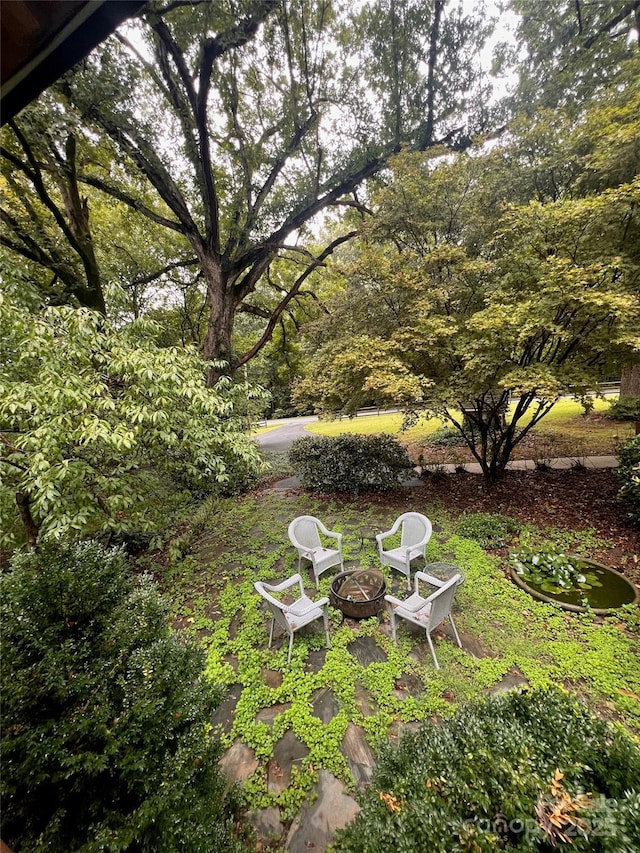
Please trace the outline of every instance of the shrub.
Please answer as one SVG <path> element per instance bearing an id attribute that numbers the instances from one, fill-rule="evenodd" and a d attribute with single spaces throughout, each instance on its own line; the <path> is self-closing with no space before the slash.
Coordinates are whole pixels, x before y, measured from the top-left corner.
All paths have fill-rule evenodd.
<path id="1" fill-rule="evenodd" d="M 586 706 L 558 689 L 540 691 L 510 692 L 459 708 L 454 718 L 440 723 L 424 722 L 418 732 L 404 734 L 397 749 L 387 747 L 381 754 L 370 787 L 361 797 L 362 810 L 351 825 L 339 831 L 335 849 L 343 853 L 386 853 L 389 849 L 414 853 L 444 853 L 448 851 L 491 851 L 502 850 L 547 851 L 564 842 L 573 850 L 606 853 L 640 849 L 640 750 L 627 733 L 593 716 Z"/>
<path id="2" fill-rule="evenodd" d="M 455 427 L 443 426 L 436 430 L 424 440 L 426 445 L 437 447 L 450 447 L 464 445 L 466 446 L 466 441 L 459 431 Z"/>
<path id="3" fill-rule="evenodd" d="M 334 437 L 299 437 L 293 444 L 289 453 L 290 462 L 301 474 L 304 486 L 309 489 L 324 492 L 359 492 L 377 490 L 385 491 L 397 487 L 399 480 L 411 471 L 411 462 L 404 447 L 393 436 L 383 434 L 374 436 L 345 435 Z"/>
<path id="4" fill-rule="evenodd" d="M 606 416 L 616 420 L 627 420 L 634 421 L 640 419 L 640 398 L 628 396 L 623 396 L 613 401 L 606 411 Z"/>
<path id="5" fill-rule="evenodd" d="M 514 519 L 495 513 L 471 513 L 463 512 L 459 518 L 456 531 L 461 536 L 475 540 L 483 547 L 500 547 L 519 530 L 519 524 Z"/>
<path id="6" fill-rule="evenodd" d="M 640 523 L 640 436 L 635 436 L 621 448 L 618 455 L 620 464 L 616 472 L 621 483 L 621 487 L 618 494 L 627 506 L 628 514 L 635 522 Z"/>
<path id="7" fill-rule="evenodd" d="M 46 546 L 36 553 L 14 557 L 12 570 L 0 578 L 2 598 L 2 678 L 4 730 L 2 742 L 2 837 L 16 852 L 164 851 L 241 850 L 240 842 L 234 838 L 223 781 L 217 765 L 218 747 L 206 730 L 218 698 L 218 691 L 203 678 L 203 657 L 194 645 L 181 642 L 167 624 L 165 607 L 149 577 L 136 584 L 128 575 L 123 552 L 103 550 L 96 542 L 66 546 Z"/>

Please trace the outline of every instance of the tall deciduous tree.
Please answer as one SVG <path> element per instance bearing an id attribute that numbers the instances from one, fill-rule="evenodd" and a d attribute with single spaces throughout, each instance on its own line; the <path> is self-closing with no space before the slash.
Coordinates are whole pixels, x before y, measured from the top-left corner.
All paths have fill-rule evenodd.
<path id="1" fill-rule="evenodd" d="M 79 182 L 78 176 L 89 163 L 113 167 L 116 156 L 113 144 L 106 138 L 88 138 L 79 132 L 76 119 L 48 92 L 3 128 L 0 135 L 0 162 L 2 169 L 0 188 L 0 214 L 3 226 L 0 239 L 5 267 L 20 268 L 21 276 L 32 282 L 43 305 L 78 305 L 104 314 L 138 316 L 144 309 L 150 287 L 177 282 L 183 286 L 197 274 L 197 262 L 186 240 L 139 215 L 128 207 Z M 129 186 L 141 190 L 141 181 L 133 171 L 125 175 Z"/>
<path id="2" fill-rule="evenodd" d="M 82 306 L 106 314 L 103 284 L 90 227 L 88 201 L 81 191 L 78 181 L 77 135 L 72 128 L 65 127 L 53 110 L 29 108 L 19 121 L 13 119 L 3 131 L 3 144 L 0 148 L 3 176 L 2 198 L 0 212 L 3 225 L 0 243 L 35 268 L 48 274 L 48 280 L 40 280 L 40 289 L 44 298 L 54 304 L 63 304 L 75 300 Z"/>
<path id="3" fill-rule="evenodd" d="M 359 323 L 357 309 L 328 324 L 308 382 L 331 409 L 339 398 L 348 412 L 362 403 L 362 394 L 384 388 L 405 406 L 413 391 L 416 406 L 446 418 L 459 430 L 488 478 L 500 476 L 514 449 L 563 393 L 582 393 L 596 384 L 611 363 L 640 350 L 640 223 L 637 212 L 640 199 L 640 179 L 585 197 L 513 206 L 499 217 L 484 216 L 484 229 L 478 226 L 488 177 L 488 159 L 463 157 L 452 163 L 431 164 L 416 154 L 396 158 L 392 182 L 377 196 L 378 214 L 370 229 L 370 240 L 351 273 L 345 300 L 350 306 L 367 297 L 375 301 L 374 322 Z M 354 359 L 344 333 L 348 323 L 357 354 Z M 514 401 L 514 410 L 504 418 L 510 393 Z"/>
<path id="4" fill-rule="evenodd" d="M 554 109 L 560 106 L 576 115 L 580 113 L 586 102 L 595 100 L 605 91 L 625 60 L 637 54 L 640 47 L 640 0 L 544 0 L 511 0 L 510 7 L 518 16 L 516 35 L 521 58 L 519 65 L 519 84 L 514 98 L 516 110 L 531 113 L 542 107 Z"/>
<path id="5" fill-rule="evenodd" d="M 142 196 L 131 192 L 118 167 L 85 169 L 81 180 L 112 195 L 153 221 L 186 238 L 198 262 L 207 291 L 208 319 L 203 355 L 239 364 L 253 353 L 233 354 L 233 321 L 278 253 L 297 249 L 299 237 L 312 218 L 332 205 L 358 202 L 351 196 L 404 141 L 425 150 L 439 143 L 460 147 L 488 127 L 477 69 L 477 56 L 488 27 L 446 0 L 370 0 L 353 13 L 346 4 L 324 0 L 244 0 L 238 4 L 193 2 L 149 3 L 134 31 L 117 34 L 64 83 L 63 90 L 86 124 L 107 134 L 116 143 L 124 161 L 144 176 L 148 191 Z M 349 235 L 340 235 L 309 260 L 294 286 L 298 286 Z M 288 290 L 276 304 L 254 351 L 270 340 L 276 318 L 293 296 Z"/>

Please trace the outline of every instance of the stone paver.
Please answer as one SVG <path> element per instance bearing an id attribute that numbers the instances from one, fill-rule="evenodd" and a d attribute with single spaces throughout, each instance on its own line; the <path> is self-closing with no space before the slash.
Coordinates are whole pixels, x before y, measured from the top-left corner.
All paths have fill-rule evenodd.
<path id="1" fill-rule="evenodd" d="M 252 826 L 256 832 L 259 838 L 268 842 L 272 840 L 277 840 L 281 838 L 284 828 L 280 818 L 280 809 L 277 807 L 268 807 L 268 808 L 248 813 L 247 817 L 248 821 Z"/>
<path id="2" fill-rule="evenodd" d="M 230 687 L 226 696 L 217 708 L 212 716 L 211 722 L 214 727 L 219 726 L 225 734 L 229 733 L 233 725 L 235 709 L 243 686 L 239 684 L 235 684 Z"/>
<path id="3" fill-rule="evenodd" d="M 276 744 L 274 748 L 274 755 L 268 765 L 268 780 L 267 785 L 269 793 L 278 795 L 289 786 L 291 779 L 291 771 L 294 764 L 298 763 L 309 754 L 309 749 L 297 739 L 293 731 L 289 730 Z"/>
<path id="4" fill-rule="evenodd" d="M 353 723 L 349 723 L 342 742 L 341 749 L 349 764 L 350 769 L 358 787 L 363 787 L 370 781 L 376 758 L 366 739 L 364 731 Z"/>
<path id="5" fill-rule="evenodd" d="M 396 681 L 395 688 L 392 695 L 401 700 L 409 697 L 416 697 L 420 695 L 424 692 L 424 686 L 419 678 L 414 673 L 405 673 L 402 677 Z"/>
<path id="6" fill-rule="evenodd" d="M 313 709 L 313 715 L 319 718 L 325 725 L 331 721 L 337 714 L 339 710 L 339 706 L 337 700 L 332 691 L 328 688 L 322 688 L 316 694 L 312 701 Z"/>
<path id="7" fill-rule="evenodd" d="M 359 710 L 363 716 L 370 716 L 375 714 L 378 710 L 377 704 L 369 692 L 363 686 L 360 682 L 357 682 L 355 686 L 355 700 Z"/>
<path id="8" fill-rule="evenodd" d="M 317 673 L 321 670 L 325 663 L 327 650 L 323 647 L 322 649 L 309 652 L 305 666 L 305 670 L 310 672 Z"/>
<path id="9" fill-rule="evenodd" d="M 487 647 L 483 642 L 481 638 L 464 632 L 458 632 L 462 643 L 463 649 L 477 659 L 489 658 L 497 655 Z"/>
<path id="10" fill-rule="evenodd" d="M 266 686 L 272 689 L 280 687 L 283 681 L 283 673 L 277 670 L 263 669 L 261 673 L 262 679 Z"/>
<path id="11" fill-rule="evenodd" d="M 493 694 L 505 692 L 512 689 L 527 685 L 528 682 L 524 675 L 516 668 L 514 668 L 507 673 L 499 683 L 488 689 L 488 694 Z"/>
<path id="12" fill-rule="evenodd" d="M 307 853 L 312 850 L 316 853 L 325 853 L 329 844 L 333 842 L 336 830 L 345 826 L 352 821 L 360 809 L 356 801 L 346 793 L 343 784 L 327 771 L 321 769 L 317 786 L 318 796 L 313 805 L 302 810 L 291 826 L 285 847 L 289 853 Z"/>
<path id="13" fill-rule="evenodd" d="M 373 637 L 366 636 L 364 637 L 359 637 L 347 646 L 347 649 L 351 655 L 355 657 L 362 666 L 366 667 L 373 663 L 387 662 L 388 657 L 385 651 L 378 645 Z"/>
<path id="14" fill-rule="evenodd" d="M 282 713 L 291 707 L 291 703 L 285 703 L 281 704 L 273 705 L 262 709 L 257 713 L 256 718 L 257 721 L 266 723 L 271 729 L 276 718 Z"/>
<path id="15" fill-rule="evenodd" d="M 253 751 L 238 739 L 219 761 L 220 765 L 230 783 L 245 781 L 257 768 L 259 763 Z"/>

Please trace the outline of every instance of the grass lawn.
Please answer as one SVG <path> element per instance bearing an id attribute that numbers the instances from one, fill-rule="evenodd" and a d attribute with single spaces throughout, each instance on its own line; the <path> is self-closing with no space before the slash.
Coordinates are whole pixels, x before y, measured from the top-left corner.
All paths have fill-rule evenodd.
<path id="1" fill-rule="evenodd" d="M 593 415 L 584 417 L 582 407 L 576 401 L 563 399 L 558 402 L 551 411 L 532 431 L 532 436 L 543 449 L 555 455 L 585 455 L 614 454 L 619 445 L 634 435 L 634 426 L 632 422 L 615 421 L 603 416 L 609 405 L 609 401 L 595 399 Z M 317 422 L 307 426 L 307 431 L 322 435 L 334 436 L 345 433 L 373 434 L 382 432 L 397 435 L 402 442 L 414 446 L 419 446 L 444 424 L 441 420 L 435 419 L 423 421 L 406 431 L 402 432 L 402 415 L 398 413 L 384 413 L 347 419 Z M 522 451 L 527 456 L 525 447 Z"/>
<path id="2" fill-rule="evenodd" d="M 151 556 L 151 564 L 172 603 L 174 624 L 195 635 L 206 649 L 209 677 L 230 690 L 221 730 L 225 747 L 240 743 L 253 752 L 257 765 L 243 784 L 245 803 L 253 809 L 278 806 L 283 820 L 291 819 L 306 801 L 320 770 L 327 770 L 353 791 L 356 781 L 343 747 L 347 738 L 359 732 L 373 751 L 398 737 L 403 727 L 424 719 L 449 717 L 459 703 L 510 683 L 525 682 L 533 686 L 559 684 L 581 695 L 604 716 L 621 721 L 629 730 L 640 734 L 640 624 L 637 607 L 604 619 L 566 613 L 554 606 L 533 600 L 505 576 L 506 560 L 480 544 L 501 524 L 493 516 L 470 530 L 437 506 L 406 491 L 380 501 L 317 499 L 310 495 L 268 492 L 204 503 L 159 560 Z M 287 664 L 287 645 L 278 634 L 272 650 L 267 649 L 268 618 L 253 587 L 254 580 L 281 580 L 297 571 L 297 559 L 286 535 L 288 522 L 298 514 L 313 514 L 344 535 L 345 568 L 380 565 L 369 541 L 361 552 L 359 531 L 366 526 L 386 530 L 397 514 L 408 509 L 422 511 L 433 520 L 435 532 L 427 551 L 428 561 L 444 560 L 458 565 L 467 577 L 456 596 L 455 618 L 464 648 L 457 648 L 447 631 L 435 641 L 441 670 L 435 670 L 424 636 L 401 625 L 397 648 L 391 640 L 388 618 L 342 623 L 340 614 L 330 608 L 332 648 L 325 651 L 322 627 L 295 638 L 291 664 Z M 574 552 L 587 554 L 599 547 L 593 531 L 542 530 L 521 524 L 510 536 L 512 543 L 553 539 Z M 286 786 L 274 783 L 274 750 L 288 736 L 303 746 Z M 328 595 L 332 572 L 324 574 L 317 594 L 307 571 L 302 570 L 309 596 Z M 388 587 L 402 597 L 407 589 L 400 576 L 385 569 Z M 364 645 L 375 652 L 374 662 L 363 666 L 357 652 Z M 319 709 L 332 706 L 330 719 Z"/>

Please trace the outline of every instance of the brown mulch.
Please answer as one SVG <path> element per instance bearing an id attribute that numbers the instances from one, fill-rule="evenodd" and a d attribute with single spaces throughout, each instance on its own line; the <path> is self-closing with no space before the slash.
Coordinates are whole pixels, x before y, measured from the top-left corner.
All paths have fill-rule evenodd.
<path id="1" fill-rule="evenodd" d="M 440 501 L 454 517 L 465 509 L 477 512 L 498 513 L 543 527 L 551 526 L 572 530 L 594 529 L 597 535 L 608 543 L 591 557 L 609 566 L 618 569 L 640 585 L 640 528 L 632 523 L 626 514 L 625 507 L 617 499 L 619 484 L 614 471 L 606 469 L 588 469 L 578 467 L 566 470 L 507 471 L 501 481 L 493 485 L 486 485 L 483 476 L 463 472 L 447 475 L 427 476 L 423 489 L 429 501 Z"/>

